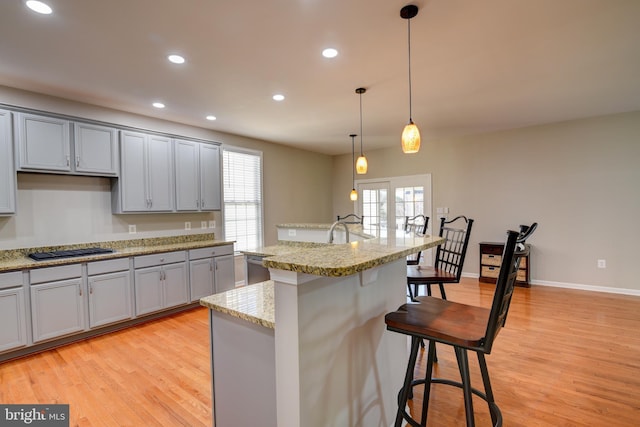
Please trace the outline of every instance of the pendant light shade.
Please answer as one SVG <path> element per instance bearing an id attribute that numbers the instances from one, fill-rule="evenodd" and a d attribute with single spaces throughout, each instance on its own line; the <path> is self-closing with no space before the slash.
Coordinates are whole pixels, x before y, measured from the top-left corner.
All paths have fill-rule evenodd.
<path id="1" fill-rule="evenodd" d="M 418 153 L 420 146 L 420 133 L 418 128 L 414 123 L 412 119 L 412 101 L 411 78 L 411 43 L 410 20 L 418 14 L 418 7 L 414 5 L 407 5 L 402 8 L 399 15 L 404 19 L 406 19 L 408 24 L 408 55 L 409 107 L 409 122 L 403 130 L 401 140 L 403 152 L 408 154 L 411 153 Z"/>
<path id="2" fill-rule="evenodd" d="M 368 169 L 368 163 L 366 158 L 363 153 L 363 144 L 362 140 L 363 136 L 362 125 L 362 94 L 366 92 L 366 88 L 358 88 L 354 91 L 359 94 L 360 100 L 360 155 L 356 162 L 356 172 L 359 174 L 366 174 Z"/>
<path id="3" fill-rule="evenodd" d="M 351 191 L 350 194 L 350 200 L 353 201 L 357 201 L 358 195 L 358 194 L 355 188 L 355 170 L 354 166 L 355 156 L 355 145 L 354 138 L 358 135 L 354 134 L 350 134 L 349 136 L 352 140 L 352 182 L 353 186 Z"/>
<path id="4" fill-rule="evenodd" d="M 405 127 L 402 133 L 402 148 L 404 153 L 409 154 L 416 153 L 419 151 L 421 142 L 419 129 L 411 120 Z"/>

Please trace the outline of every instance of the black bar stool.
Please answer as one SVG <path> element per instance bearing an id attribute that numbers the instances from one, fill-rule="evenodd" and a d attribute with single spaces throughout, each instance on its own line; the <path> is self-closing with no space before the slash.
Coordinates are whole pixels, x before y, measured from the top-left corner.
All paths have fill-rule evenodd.
<path id="1" fill-rule="evenodd" d="M 472 395 L 475 394 L 487 402 L 494 427 L 502 426 L 502 417 L 501 412 L 494 399 L 484 354 L 490 354 L 494 340 L 505 323 L 517 275 L 520 259 L 527 251 L 523 243 L 535 228 L 535 224 L 520 232 L 508 231 L 499 275 L 491 309 L 487 309 L 453 302 L 428 296 L 416 298 L 415 303 L 409 303 L 402 306 L 396 311 L 385 315 L 385 321 L 388 330 L 411 336 L 411 350 L 403 386 L 398 395 L 398 407 L 395 426 L 400 427 L 404 419 L 412 426 L 426 426 L 431 383 L 455 386 L 463 390 L 467 427 L 475 426 Z M 432 378 L 436 342 L 454 347 L 461 378 L 460 382 L 447 379 Z M 420 422 L 410 416 L 405 408 L 413 387 L 420 384 L 426 385 Z M 484 386 L 484 393 L 471 386 L 468 361 L 468 350 L 477 354 Z M 425 379 L 413 380 L 413 374 L 421 340 L 429 340 L 428 354 Z"/>

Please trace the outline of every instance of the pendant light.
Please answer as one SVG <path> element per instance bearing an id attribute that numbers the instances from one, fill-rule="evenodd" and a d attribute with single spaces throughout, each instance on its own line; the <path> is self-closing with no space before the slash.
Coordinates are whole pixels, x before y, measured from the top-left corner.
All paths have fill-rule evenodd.
<path id="1" fill-rule="evenodd" d="M 414 5 L 406 5 L 401 9 L 400 14 L 402 18 L 407 20 L 408 26 L 408 50 L 409 80 L 409 122 L 405 127 L 402 133 L 402 148 L 404 153 L 418 153 L 420 146 L 420 133 L 418 128 L 414 123 L 412 119 L 412 105 L 411 70 L 411 45 L 410 20 L 418 14 L 418 7 Z"/>
<path id="2" fill-rule="evenodd" d="M 357 88 L 355 92 L 360 95 L 360 155 L 357 160 L 356 165 L 356 172 L 359 174 L 366 174 L 368 167 L 368 163 L 366 158 L 363 153 L 363 144 L 362 140 L 363 136 L 362 125 L 362 94 L 366 92 L 366 88 Z"/>
<path id="3" fill-rule="evenodd" d="M 358 194 L 355 188 L 355 170 L 353 166 L 354 166 L 355 158 L 355 153 L 354 138 L 358 135 L 354 134 L 350 134 L 349 136 L 351 137 L 352 141 L 352 179 L 353 187 L 350 194 L 350 200 L 353 201 L 357 201 L 358 195 Z"/>

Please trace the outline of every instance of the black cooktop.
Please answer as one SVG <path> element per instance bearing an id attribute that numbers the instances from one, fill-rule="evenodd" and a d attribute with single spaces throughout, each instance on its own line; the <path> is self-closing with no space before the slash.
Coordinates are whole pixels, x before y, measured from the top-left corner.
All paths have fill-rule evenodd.
<path id="1" fill-rule="evenodd" d="M 49 260 L 53 259 L 64 258 L 76 257 L 101 254 L 110 253 L 115 252 L 111 249 L 96 247 L 90 247 L 92 248 L 87 248 L 68 250 L 63 250 L 47 252 L 42 252 L 32 253 L 27 256 L 37 261 Z"/>

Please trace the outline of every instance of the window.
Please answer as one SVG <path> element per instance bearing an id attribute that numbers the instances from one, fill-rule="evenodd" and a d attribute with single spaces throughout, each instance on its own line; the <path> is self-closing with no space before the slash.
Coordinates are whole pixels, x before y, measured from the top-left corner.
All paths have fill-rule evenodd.
<path id="1" fill-rule="evenodd" d="M 262 173 L 262 153 L 257 151 L 226 147 L 223 150 L 223 182 L 224 204 L 224 228 L 225 240 L 235 240 L 235 251 L 253 250 L 261 246 L 263 241 Z"/>

